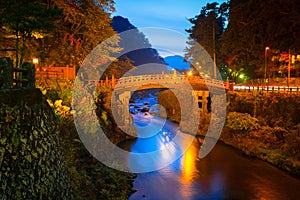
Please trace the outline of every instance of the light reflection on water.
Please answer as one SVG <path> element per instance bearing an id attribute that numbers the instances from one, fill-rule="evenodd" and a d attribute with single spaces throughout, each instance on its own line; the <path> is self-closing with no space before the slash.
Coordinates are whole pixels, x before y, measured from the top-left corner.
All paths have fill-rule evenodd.
<path id="1" fill-rule="evenodd" d="M 187 149 L 181 160 L 182 177 L 182 181 L 184 184 L 188 184 L 192 183 L 197 175 L 198 175 L 197 171 L 196 167 L 196 163 L 198 152 L 199 148 L 198 150 L 195 146 L 191 146 L 191 147 Z"/>
<path id="2" fill-rule="evenodd" d="M 132 171 L 139 171 L 140 168 L 142 168 L 146 171 L 153 171 L 153 169 L 159 169 L 168 165 L 172 163 L 174 159 L 181 157 L 183 153 L 182 146 L 177 143 L 173 142 L 175 136 L 177 137 L 177 141 L 183 142 L 185 140 L 181 137 L 183 133 L 179 133 L 176 126 L 170 126 L 168 121 L 166 124 L 161 122 L 164 120 L 160 120 L 159 117 L 152 117 L 151 123 L 149 123 L 147 127 L 150 129 L 152 128 L 156 131 L 155 135 L 148 130 L 146 134 L 151 136 L 149 137 L 145 137 L 145 133 L 142 133 L 144 135 L 142 137 L 137 139 L 131 148 L 131 155 L 128 161 L 129 167 Z M 145 125 L 142 126 L 138 125 L 137 128 L 139 136 L 141 134 L 141 129 L 145 131 Z M 144 154 L 145 156 L 141 158 L 134 155 L 137 153 Z M 161 128 L 157 131 L 159 126 Z"/>
<path id="3" fill-rule="evenodd" d="M 198 157 L 198 153 L 201 143 L 200 139 L 196 138 L 192 144 L 182 156 L 172 164 L 157 171 L 139 174 L 135 180 L 134 186 L 137 191 L 128 198 L 132 200 L 139 199 L 155 200 L 174 199 L 182 200 L 219 199 L 270 199 L 274 200 L 289 199 L 300 200 L 300 180 L 292 177 L 274 167 L 256 159 L 252 159 L 245 157 L 235 150 L 223 144 L 217 144 L 213 151 L 206 157 L 200 160 Z M 134 142 L 126 145 L 130 147 L 131 152 L 140 153 L 152 152 L 167 147 L 169 151 L 162 151 L 162 153 L 157 155 L 156 159 L 149 161 L 145 160 L 141 161 L 133 161 L 128 158 L 130 166 L 141 165 L 147 167 L 148 165 L 159 164 L 162 160 L 169 159 L 174 155 L 182 154 L 182 150 L 172 143 L 175 133 L 178 129 L 177 125 L 171 122 L 167 121 L 165 126 L 156 134 L 148 138 L 139 138 Z M 192 137 L 186 134 L 182 134 L 182 141 L 187 137 Z M 160 119 L 156 118 L 158 123 Z"/>

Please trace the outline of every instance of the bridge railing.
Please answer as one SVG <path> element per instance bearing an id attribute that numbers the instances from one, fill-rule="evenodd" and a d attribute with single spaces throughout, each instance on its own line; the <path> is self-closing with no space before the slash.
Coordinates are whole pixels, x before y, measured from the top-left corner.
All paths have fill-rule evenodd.
<path id="1" fill-rule="evenodd" d="M 183 83 L 187 81 L 191 84 L 198 84 L 211 87 L 215 87 L 229 89 L 226 85 L 222 80 L 210 79 L 207 78 L 205 79 L 198 76 L 187 76 L 179 74 L 149 74 L 147 75 L 133 76 L 123 77 L 119 79 L 109 80 L 107 80 L 109 79 L 97 81 L 99 80 L 87 80 L 85 81 L 86 83 L 95 85 L 100 86 L 108 86 L 114 88 L 115 88 L 116 85 L 118 88 L 122 88 L 135 86 L 142 83 L 142 85 L 149 84 L 163 84 L 167 83 L 178 84 Z"/>
<path id="2" fill-rule="evenodd" d="M 152 75 L 145 75 L 137 76 L 123 77 L 120 79 L 118 79 L 117 84 L 119 87 L 134 84 L 141 81 L 145 82 L 146 85 L 148 83 L 146 82 L 156 81 L 160 82 L 165 81 L 169 82 L 171 81 L 174 83 L 179 83 L 182 81 L 188 81 L 189 83 L 196 84 L 206 85 L 209 86 L 223 88 L 225 87 L 224 83 L 222 80 L 210 79 L 205 79 L 198 76 L 187 76 L 183 75 L 165 74 L 154 74 Z"/>
<path id="3" fill-rule="evenodd" d="M 268 85 L 264 86 L 265 85 L 234 85 L 233 87 L 234 91 L 247 92 L 255 91 L 272 92 L 300 92 L 300 86 L 287 86 L 277 85 L 279 86 L 271 85 L 273 86 Z"/>

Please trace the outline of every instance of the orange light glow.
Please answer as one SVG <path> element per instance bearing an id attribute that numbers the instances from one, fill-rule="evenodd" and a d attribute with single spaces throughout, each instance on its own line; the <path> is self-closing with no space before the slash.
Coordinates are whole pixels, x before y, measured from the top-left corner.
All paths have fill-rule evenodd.
<path id="1" fill-rule="evenodd" d="M 196 166 L 196 160 L 195 158 L 197 157 L 198 149 L 192 145 L 191 145 L 185 153 L 184 158 L 183 156 L 182 167 L 182 182 L 185 183 L 191 183 L 193 180 L 193 173 L 194 175 L 197 171 Z"/>
<path id="2" fill-rule="evenodd" d="M 193 74 L 191 70 L 189 71 L 188 71 L 187 75 L 190 76 L 194 75 Z"/>
<path id="3" fill-rule="evenodd" d="M 32 62 L 33 60 L 33 64 L 38 64 L 39 61 L 38 58 L 33 58 Z"/>

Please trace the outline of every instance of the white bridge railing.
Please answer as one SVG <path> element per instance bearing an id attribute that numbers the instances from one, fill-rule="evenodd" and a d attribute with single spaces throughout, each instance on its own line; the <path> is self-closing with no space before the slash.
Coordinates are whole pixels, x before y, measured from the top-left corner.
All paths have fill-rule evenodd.
<path id="1" fill-rule="evenodd" d="M 130 87 L 138 85 L 155 84 L 165 84 L 163 83 L 172 84 L 180 84 L 188 82 L 192 85 L 197 85 L 197 84 L 210 87 L 224 88 L 228 89 L 227 85 L 221 80 L 211 79 L 206 78 L 206 79 L 202 78 L 198 76 L 188 76 L 177 74 L 151 74 L 147 75 L 133 76 L 123 77 L 119 79 L 107 80 L 96 81 L 98 80 L 86 80 L 85 82 L 90 84 L 94 84 L 100 86 L 107 86 L 118 89 L 123 88 Z"/>
<path id="2" fill-rule="evenodd" d="M 210 79 L 205 79 L 198 76 L 190 76 L 171 74 L 155 74 L 151 75 L 147 75 L 135 76 L 123 77 L 117 80 L 116 88 L 129 86 L 134 85 L 135 85 L 142 82 L 142 85 L 149 84 L 149 83 L 154 84 L 168 83 L 179 84 L 187 81 L 191 84 L 196 84 L 205 85 L 209 86 L 214 87 L 224 88 L 225 86 L 223 81 L 222 80 Z"/>

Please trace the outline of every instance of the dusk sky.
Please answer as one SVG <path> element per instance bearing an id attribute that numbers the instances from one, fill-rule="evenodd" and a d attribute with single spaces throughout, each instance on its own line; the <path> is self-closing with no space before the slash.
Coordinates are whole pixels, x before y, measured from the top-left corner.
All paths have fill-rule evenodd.
<path id="1" fill-rule="evenodd" d="M 116 11 L 112 16 L 119 15 L 123 17 L 128 18 L 131 23 L 138 28 L 142 28 L 149 27 L 169 29 L 170 31 L 174 31 L 174 40 L 175 40 L 176 36 L 181 35 L 186 38 L 189 35 L 184 31 L 192 26 L 187 19 L 192 18 L 199 14 L 202 7 L 211 2 L 217 2 L 221 3 L 225 1 L 223 0 L 212 1 L 208 0 L 192 0 L 186 1 L 180 0 L 115 0 L 115 5 Z M 173 36 L 170 36 L 168 40 L 169 40 L 167 45 L 165 40 L 164 43 L 164 49 L 168 49 L 168 44 L 172 45 L 172 49 L 176 49 L 176 54 L 184 55 L 182 51 L 185 47 L 185 42 L 182 38 L 180 41 L 172 41 Z M 156 32 L 153 36 L 153 29 L 148 33 L 143 31 L 151 43 L 154 43 L 154 48 L 160 34 Z M 175 54 L 173 53 L 168 52 L 158 49 L 161 55 L 164 57 L 170 54 Z M 167 30 L 167 34 L 171 34 Z M 176 44 L 176 47 L 173 45 Z"/>

